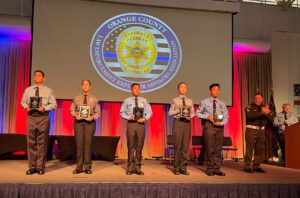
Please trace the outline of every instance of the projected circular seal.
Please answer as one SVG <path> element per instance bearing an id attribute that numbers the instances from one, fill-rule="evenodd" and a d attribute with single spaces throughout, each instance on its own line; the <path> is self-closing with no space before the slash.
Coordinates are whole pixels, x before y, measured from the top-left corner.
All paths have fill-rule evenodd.
<path id="1" fill-rule="evenodd" d="M 93 36 L 90 46 L 90 55 L 94 67 L 100 76 L 109 84 L 121 90 L 130 91 L 132 82 L 137 82 L 141 85 L 143 92 L 149 92 L 160 88 L 164 86 L 173 79 L 179 69 L 181 62 L 182 53 L 179 41 L 177 37 L 170 27 L 160 20 L 152 16 L 139 13 L 126 13 L 111 18 L 104 22 L 96 31 Z"/>

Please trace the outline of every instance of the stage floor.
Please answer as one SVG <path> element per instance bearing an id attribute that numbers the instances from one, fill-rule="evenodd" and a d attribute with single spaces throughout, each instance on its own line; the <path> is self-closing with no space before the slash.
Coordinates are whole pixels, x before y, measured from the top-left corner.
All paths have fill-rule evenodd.
<path id="1" fill-rule="evenodd" d="M 265 174 L 256 173 L 250 174 L 243 172 L 243 164 L 230 161 L 226 161 L 222 168 L 226 175 L 225 177 L 221 177 L 217 176 L 209 177 L 204 173 L 205 167 L 203 166 L 199 166 L 190 161 L 189 169 L 190 175 L 188 176 L 181 175 L 177 176 L 171 172 L 172 166 L 168 161 L 158 160 L 143 160 L 143 165 L 142 169 L 146 174 L 142 176 L 134 175 L 127 176 L 125 173 L 126 165 L 126 160 L 117 160 L 115 163 L 103 161 L 93 161 L 93 175 L 88 175 L 83 173 L 78 175 L 73 175 L 72 172 L 75 168 L 75 164 L 70 162 L 61 162 L 53 160 L 46 163 L 46 175 L 38 175 L 36 174 L 28 176 L 24 174 L 27 169 L 27 160 L 0 160 L 0 168 L 1 172 L 0 183 L 17 183 L 34 184 L 57 183 L 187 183 L 222 184 L 239 183 L 256 184 L 295 183 L 300 184 L 300 170 L 286 168 L 268 165 L 261 165 L 268 172 Z"/>

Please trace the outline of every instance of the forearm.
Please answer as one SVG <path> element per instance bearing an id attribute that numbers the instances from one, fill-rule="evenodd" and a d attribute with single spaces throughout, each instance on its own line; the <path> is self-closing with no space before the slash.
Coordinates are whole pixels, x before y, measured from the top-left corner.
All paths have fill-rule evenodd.
<path id="1" fill-rule="evenodd" d="M 121 111 L 120 114 L 121 117 L 127 120 L 129 120 L 129 119 L 132 114 L 129 114 L 129 113 L 125 111 Z"/>
<path id="2" fill-rule="evenodd" d="M 172 116 L 180 114 L 180 109 L 176 108 L 171 106 L 168 113 L 169 116 Z"/>
<path id="3" fill-rule="evenodd" d="M 196 114 L 197 117 L 201 119 L 207 119 L 208 118 L 208 114 L 204 112 L 197 111 Z"/>
<path id="4" fill-rule="evenodd" d="M 275 117 L 273 124 L 273 126 L 278 127 L 282 126 L 284 124 L 283 121 L 281 122 L 277 119 Z"/>
<path id="5" fill-rule="evenodd" d="M 152 114 L 152 110 L 150 104 L 147 104 L 146 106 L 146 110 L 145 119 L 148 120 L 151 118 Z"/>

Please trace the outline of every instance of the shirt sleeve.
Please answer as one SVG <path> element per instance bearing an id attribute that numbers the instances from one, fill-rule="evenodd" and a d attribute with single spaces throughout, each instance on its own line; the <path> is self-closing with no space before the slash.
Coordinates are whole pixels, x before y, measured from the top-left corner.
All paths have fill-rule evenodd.
<path id="1" fill-rule="evenodd" d="M 171 105 L 168 113 L 170 117 L 171 116 L 172 116 L 180 114 L 180 109 L 176 107 L 176 103 L 174 99 L 173 99 L 171 103 Z"/>
<path id="2" fill-rule="evenodd" d="M 289 122 L 288 120 L 288 125 L 291 125 L 297 123 L 299 121 L 296 115 L 294 114 L 292 114 L 292 118 Z"/>
<path id="3" fill-rule="evenodd" d="M 152 115 L 152 109 L 150 105 L 147 101 L 146 99 L 145 104 L 145 119 L 148 120 L 149 120 Z"/>
<path id="4" fill-rule="evenodd" d="M 100 106 L 98 102 L 97 98 L 95 98 L 95 114 L 93 116 L 95 120 L 99 118 L 101 113 L 100 112 Z"/>
<path id="5" fill-rule="evenodd" d="M 190 116 L 192 119 L 195 115 L 194 105 L 192 99 L 191 102 L 190 112 Z"/>
<path id="6" fill-rule="evenodd" d="M 276 127 L 279 127 L 283 125 L 283 119 L 281 122 L 280 117 L 280 115 L 277 115 L 274 119 L 273 125 Z"/>
<path id="7" fill-rule="evenodd" d="M 76 117 L 76 111 L 75 107 L 76 109 L 75 98 L 72 102 L 71 106 L 70 107 L 70 111 L 69 109 L 70 114 L 74 117 Z"/>
<path id="8" fill-rule="evenodd" d="M 57 105 L 56 100 L 54 96 L 53 92 L 50 88 L 49 91 L 48 104 L 45 106 L 45 110 L 48 111 L 55 109 L 56 109 Z"/>
<path id="9" fill-rule="evenodd" d="M 196 116 L 201 119 L 207 119 L 208 115 L 205 111 L 205 102 L 201 101 L 203 102 L 200 102 L 199 106 L 196 112 Z"/>
<path id="10" fill-rule="evenodd" d="M 29 104 L 28 103 L 28 99 L 27 90 L 26 88 L 23 94 L 23 96 L 21 100 L 21 105 L 24 109 L 28 108 Z"/>
<path id="11" fill-rule="evenodd" d="M 228 121 L 229 117 L 228 110 L 226 104 L 223 104 L 223 110 L 222 108 L 223 115 L 224 117 L 222 123 L 221 121 L 221 125 L 225 125 Z"/>
<path id="12" fill-rule="evenodd" d="M 120 111 L 120 116 L 125 119 L 129 120 L 129 119 L 132 114 L 132 111 L 131 114 L 128 110 L 127 104 L 128 106 L 126 99 L 122 104 Z"/>

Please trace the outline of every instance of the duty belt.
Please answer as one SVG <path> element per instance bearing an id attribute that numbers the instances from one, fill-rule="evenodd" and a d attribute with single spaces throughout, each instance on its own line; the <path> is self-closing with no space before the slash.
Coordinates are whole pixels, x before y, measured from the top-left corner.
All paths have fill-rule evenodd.
<path id="1" fill-rule="evenodd" d="M 28 114 L 30 116 L 36 117 L 47 116 L 49 115 L 49 112 L 47 111 L 42 112 L 38 111 L 29 111 Z"/>
<path id="2" fill-rule="evenodd" d="M 261 126 L 250 125 L 246 125 L 246 128 L 254 129 L 259 130 L 265 130 L 265 126 L 259 127 Z"/>

